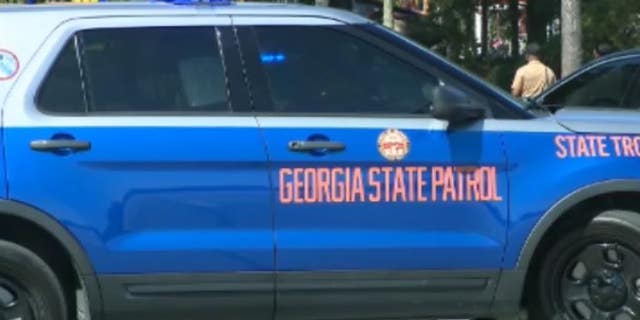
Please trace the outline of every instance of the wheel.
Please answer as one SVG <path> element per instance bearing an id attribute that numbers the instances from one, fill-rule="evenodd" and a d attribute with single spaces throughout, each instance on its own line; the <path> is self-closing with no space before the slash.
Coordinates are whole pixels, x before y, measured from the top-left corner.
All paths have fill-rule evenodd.
<path id="1" fill-rule="evenodd" d="M 67 320 L 67 309 L 62 287 L 54 273 L 44 261 L 32 252 L 16 244 L 0 240 L 0 320 Z"/>
<path id="2" fill-rule="evenodd" d="M 531 286 L 529 311 L 531 320 L 631 320 L 640 318 L 640 214 L 626 211 L 608 211 L 598 216 L 586 227 L 560 236 L 543 260 Z"/>

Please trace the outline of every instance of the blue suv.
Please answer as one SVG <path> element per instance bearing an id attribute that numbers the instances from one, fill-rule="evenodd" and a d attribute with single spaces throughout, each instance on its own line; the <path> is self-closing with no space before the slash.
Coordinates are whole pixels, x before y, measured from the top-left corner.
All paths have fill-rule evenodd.
<path id="1" fill-rule="evenodd" d="M 527 310 L 531 319 L 638 319 L 640 310 L 640 129 L 588 117 L 565 123 L 549 114 L 534 115 L 518 102 L 429 51 L 370 21 L 346 12 L 297 5 L 153 3 L 10 6 L 0 7 L 0 105 L 2 112 L 0 170 L 0 320 L 131 319 L 399 319 L 433 317 L 508 318 Z"/>

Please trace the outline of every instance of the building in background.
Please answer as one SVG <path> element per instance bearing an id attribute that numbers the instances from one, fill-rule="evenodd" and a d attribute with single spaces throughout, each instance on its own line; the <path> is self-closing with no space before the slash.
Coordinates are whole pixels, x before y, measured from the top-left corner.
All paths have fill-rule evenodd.
<path id="1" fill-rule="evenodd" d="M 510 29 L 510 16 L 511 12 L 510 7 L 511 0 L 486 0 L 487 9 L 482 8 L 482 1 L 477 1 L 475 13 L 475 38 L 478 45 L 479 54 L 486 47 L 490 54 L 505 56 L 510 54 L 513 44 L 508 30 Z M 517 27 L 520 54 L 526 45 L 528 37 L 527 26 L 527 8 L 528 0 L 518 0 L 518 29 Z M 486 40 L 488 43 L 485 47 L 482 42 L 484 41 L 483 33 L 486 33 Z M 483 19 L 486 19 L 486 23 L 483 23 Z M 484 13 L 488 17 L 483 17 Z"/>

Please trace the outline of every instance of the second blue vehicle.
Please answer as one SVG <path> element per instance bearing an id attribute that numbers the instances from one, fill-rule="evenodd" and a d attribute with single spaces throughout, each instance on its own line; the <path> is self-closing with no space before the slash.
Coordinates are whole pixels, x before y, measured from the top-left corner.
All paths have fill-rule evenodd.
<path id="1" fill-rule="evenodd" d="M 640 315 L 640 131 L 625 118 L 574 117 L 568 121 L 550 114 L 534 115 L 521 104 L 431 52 L 382 27 L 351 13 L 303 6 L 260 4 L 172 4 L 159 3 L 12 6 L 0 7 L 0 105 L 2 112 L 0 195 L 0 319 L 168 319 L 401 319 L 425 317 L 509 318 L 526 309 L 532 319 L 637 319 Z"/>

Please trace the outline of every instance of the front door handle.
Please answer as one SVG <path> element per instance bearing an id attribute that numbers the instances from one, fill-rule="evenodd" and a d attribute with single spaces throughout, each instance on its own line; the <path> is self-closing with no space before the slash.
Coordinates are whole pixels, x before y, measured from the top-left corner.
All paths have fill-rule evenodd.
<path id="1" fill-rule="evenodd" d="M 324 141 L 289 141 L 289 150 L 297 152 L 304 152 L 327 151 L 342 151 L 346 149 L 346 145 L 340 142 Z"/>
<path id="2" fill-rule="evenodd" d="M 73 152 L 80 151 L 85 151 L 91 149 L 91 143 L 87 141 L 81 141 L 69 139 L 56 139 L 52 140 L 35 140 L 30 142 L 30 146 L 32 150 L 44 152 L 48 152 L 69 151 Z"/>

